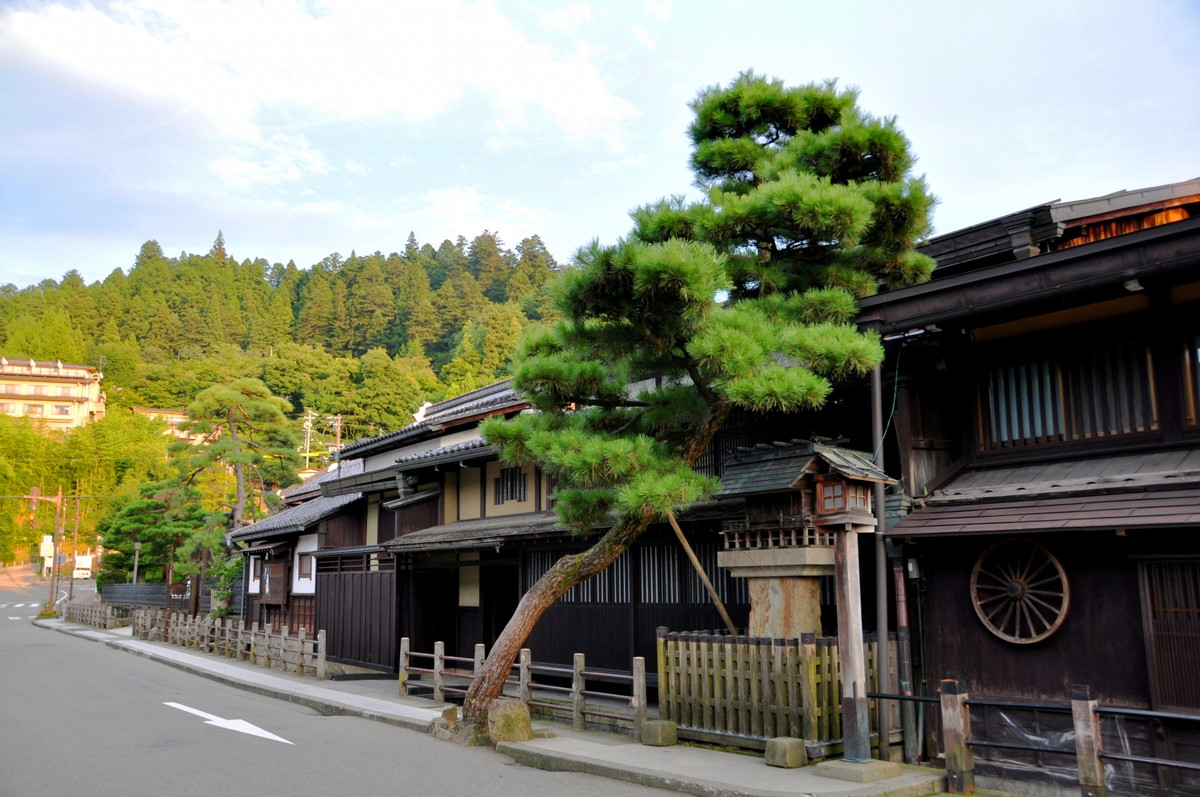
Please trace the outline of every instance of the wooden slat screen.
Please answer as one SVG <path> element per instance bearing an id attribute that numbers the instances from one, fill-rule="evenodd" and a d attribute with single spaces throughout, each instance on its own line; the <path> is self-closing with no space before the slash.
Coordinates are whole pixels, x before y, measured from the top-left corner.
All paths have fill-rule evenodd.
<path id="1" fill-rule="evenodd" d="M 1151 683 L 1151 696 L 1154 708 L 1158 710 L 1200 713 L 1200 680 L 1197 676 L 1197 664 L 1200 660 L 1200 560 L 1162 560 L 1139 562 L 1143 606 L 1144 630 Z"/>
<path id="2" fill-rule="evenodd" d="M 981 450 L 991 451 L 1143 433 L 1159 429 L 1151 354 L 1144 341 L 1121 341 L 1059 353 L 1054 356 L 995 364 L 983 374 L 979 391 Z"/>

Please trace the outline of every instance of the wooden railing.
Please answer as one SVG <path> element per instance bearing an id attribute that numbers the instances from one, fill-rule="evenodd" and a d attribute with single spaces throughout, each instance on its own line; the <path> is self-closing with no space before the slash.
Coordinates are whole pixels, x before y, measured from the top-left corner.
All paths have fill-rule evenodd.
<path id="1" fill-rule="evenodd" d="M 680 737 L 763 750 L 769 738 L 787 736 L 804 739 L 812 757 L 823 757 L 838 751 L 842 734 L 841 689 L 837 639 L 806 634 L 797 640 L 716 635 L 705 632 L 675 633 L 659 628 L 657 643 L 659 703 L 660 718 L 675 722 Z M 865 643 L 869 680 L 873 682 L 878 645 L 870 636 Z M 895 672 L 896 646 L 893 638 L 887 644 L 888 670 Z M 871 704 L 872 727 L 876 727 L 877 704 Z M 890 727 L 899 724 L 889 712 Z"/>
<path id="2" fill-rule="evenodd" d="M 754 550 L 766 548 L 786 548 L 816 546 L 832 546 L 833 534 L 817 530 L 804 515 L 780 515 L 771 518 L 741 519 L 722 522 L 723 550 Z"/>
<path id="3" fill-rule="evenodd" d="M 257 622 L 247 629 L 243 620 L 192 617 L 182 612 L 168 612 L 158 609 L 136 609 L 134 613 L 134 634 L 140 639 L 159 641 L 299 674 L 310 674 L 321 680 L 328 677 L 325 630 L 319 630 L 315 638 L 308 637 L 305 629 L 299 629 L 296 636 L 291 636 L 286 625 L 274 632 L 269 623 L 260 630 Z"/>
<path id="4" fill-rule="evenodd" d="M 116 606 L 110 604 L 97 602 L 85 603 L 74 603 L 68 602 L 63 604 L 63 618 L 68 621 L 105 629 L 117 628 L 130 625 L 133 621 L 132 612 L 129 608 Z"/>
<path id="5" fill-rule="evenodd" d="M 630 730 L 639 742 L 648 709 L 644 657 L 634 657 L 631 674 L 587 670 L 584 654 L 575 653 L 572 667 L 533 663 L 531 652 L 528 648 L 521 650 L 511 669 L 515 676 L 506 679 L 506 696 L 513 697 L 528 705 L 534 712 L 569 719 L 575 729 L 583 729 L 590 724 Z M 482 669 L 485 658 L 485 645 L 476 644 L 472 658 L 445 655 L 443 642 L 435 642 L 432 654 L 412 651 L 409 638 L 401 638 L 399 667 L 399 691 L 402 696 L 424 691 L 436 702 L 444 702 L 447 695 L 464 696 L 473 680 Z M 625 684 L 628 694 L 588 688 L 589 681 Z M 428 667 L 416 666 L 414 659 L 429 663 Z"/>

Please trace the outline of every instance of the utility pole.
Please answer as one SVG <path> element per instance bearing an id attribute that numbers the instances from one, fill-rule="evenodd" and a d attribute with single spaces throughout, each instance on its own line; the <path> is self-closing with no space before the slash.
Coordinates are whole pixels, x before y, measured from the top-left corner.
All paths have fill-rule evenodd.
<path id="1" fill-rule="evenodd" d="M 51 562 L 51 578 L 48 608 L 53 610 L 56 604 L 58 568 L 58 559 L 63 522 L 62 503 L 62 489 L 60 484 L 56 497 L 42 496 L 38 487 L 31 487 L 30 492 L 24 497 L 30 501 L 30 509 L 36 513 L 37 501 L 47 501 L 55 504 L 55 515 L 53 539 L 53 550 Z"/>
<path id="2" fill-rule="evenodd" d="M 74 561 L 77 556 L 78 535 L 80 522 L 81 504 L 80 489 L 78 479 L 76 485 L 76 508 L 73 533 L 72 558 L 74 568 Z M 73 601 L 74 573 L 72 573 L 72 577 L 69 583 L 68 598 L 68 602 Z"/>

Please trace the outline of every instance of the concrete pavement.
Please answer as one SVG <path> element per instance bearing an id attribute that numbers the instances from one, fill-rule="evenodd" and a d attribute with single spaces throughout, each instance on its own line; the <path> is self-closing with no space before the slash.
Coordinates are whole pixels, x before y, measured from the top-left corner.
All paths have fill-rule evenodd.
<path id="1" fill-rule="evenodd" d="M 636 743 L 626 736 L 586 731 L 580 732 L 553 722 L 535 722 L 536 738 L 527 742 L 498 744 L 496 750 L 522 764 L 546 770 L 582 772 L 676 792 L 711 797 L 765 797 L 811 795 L 815 797 L 918 797 L 942 793 L 945 779 L 941 770 L 919 767 L 903 767 L 900 776 L 865 784 L 821 776 L 814 767 L 784 769 L 767 766 L 761 757 L 690 746 L 650 747 Z M 101 630 L 54 619 L 35 620 L 35 625 L 85 638 L 236 687 L 310 707 L 324 714 L 359 716 L 433 734 L 442 726 L 443 709 L 424 699 L 398 696 L 395 678 L 321 681 L 208 654 L 194 653 L 167 644 L 133 639 L 130 629 Z"/>

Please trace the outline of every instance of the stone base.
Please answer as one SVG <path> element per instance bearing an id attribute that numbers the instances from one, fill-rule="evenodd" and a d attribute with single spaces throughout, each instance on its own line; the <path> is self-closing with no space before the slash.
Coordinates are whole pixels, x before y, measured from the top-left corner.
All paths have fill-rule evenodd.
<path id="1" fill-rule="evenodd" d="M 901 776 L 902 771 L 898 764 L 888 761 L 873 760 L 862 762 L 854 762 L 842 760 L 829 760 L 818 763 L 813 769 L 813 773 L 824 777 L 859 783 L 870 783 Z"/>
<path id="2" fill-rule="evenodd" d="M 493 701 L 488 710 L 488 734 L 493 744 L 500 742 L 518 742 L 527 741 L 533 738 L 529 706 L 518 700 L 501 698 Z"/>
<path id="3" fill-rule="evenodd" d="M 663 747 L 677 745 L 677 730 L 674 722 L 663 720 L 646 720 L 642 726 L 641 741 L 643 745 Z"/>
<path id="4" fill-rule="evenodd" d="M 785 768 L 795 768 L 807 766 L 808 762 L 807 752 L 803 739 L 788 737 L 776 737 L 768 740 L 765 752 L 765 763 L 770 766 Z"/>

